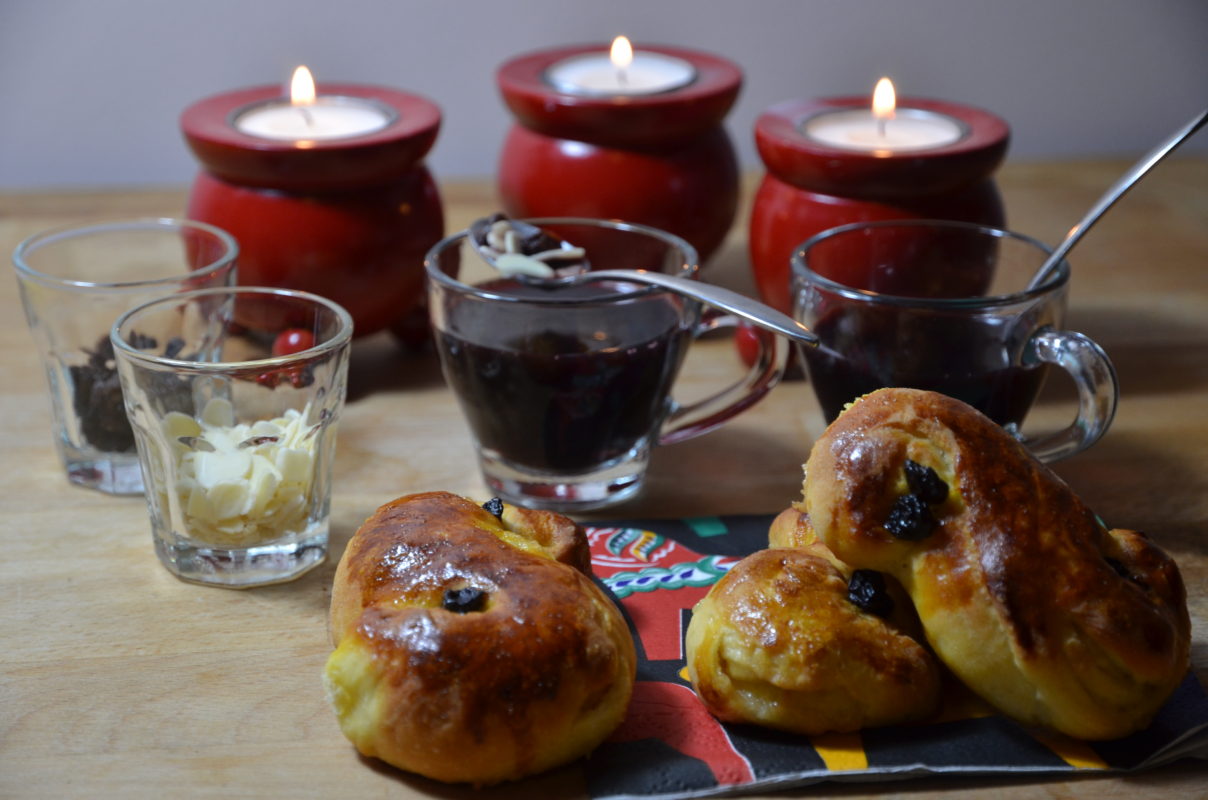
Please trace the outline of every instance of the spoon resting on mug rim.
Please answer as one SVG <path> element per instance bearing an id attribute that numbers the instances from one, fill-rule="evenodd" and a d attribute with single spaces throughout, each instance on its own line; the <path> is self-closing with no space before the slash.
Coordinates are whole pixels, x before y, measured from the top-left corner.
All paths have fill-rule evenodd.
<path id="1" fill-rule="evenodd" d="M 1080 221 L 1069 232 L 1066 237 L 1039 268 L 1026 288 L 1030 290 L 1042 285 L 1052 274 L 1071 249 L 1108 209 L 1149 171 L 1208 121 L 1207 108 L 1143 157 L 1112 185 Z"/>
<path id="2" fill-rule="evenodd" d="M 528 223 L 497 216 L 478 221 L 471 229 L 471 237 L 480 255 L 500 273 L 527 285 L 553 290 L 565 286 L 604 281 L 624 281 L 656 286 L 731 313 L 759 327 L 803 344 L 818 345 L 818 337 L 804 325 L 788 315 L 749 297 L 719 286 L 648 270 L 591 270 L 583 250 Z M 527 247 L 545 248 L 530 254 L 522 251 Z"/>

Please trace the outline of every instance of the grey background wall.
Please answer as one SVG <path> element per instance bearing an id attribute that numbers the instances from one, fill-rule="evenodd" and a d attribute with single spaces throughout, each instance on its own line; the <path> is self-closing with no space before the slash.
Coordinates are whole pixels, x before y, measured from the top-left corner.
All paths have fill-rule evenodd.
<path id="1" fill-rule="evenodd" d="M 510 119 L 494 87 L 494 71 L 502 61 L 523 51 L 626 34 L 637 44 L 659 42 L 709 50 L 733 59 L 745 70 L 746 86 L 727 123 L 745 167 L 759 168 L 750 133 L 759 111 L 783 99 L 867 92 L 882 73 L 894 78 L 900 92 L 982 105 L 1004 116 L 1014 129 L 1010 159 L 1138 155 L 1208 104 L 1208 2 L 1201 0 L 598 0 L 590 3 L 555 0 L 0 0 L 0 190 L 184 184 L 196 169 L 176 126 L 181 109 L 201 97 L 245 86 L 285 82 L 295 64 L 305 63 L 322 80 L 384 84 L 425 94 L 442 106 L 445 123 L 429 162 L 439 179 L 491 176 Z M 1208 153 L 1208 135 L 1201 135 L 1188 149 Z"/>

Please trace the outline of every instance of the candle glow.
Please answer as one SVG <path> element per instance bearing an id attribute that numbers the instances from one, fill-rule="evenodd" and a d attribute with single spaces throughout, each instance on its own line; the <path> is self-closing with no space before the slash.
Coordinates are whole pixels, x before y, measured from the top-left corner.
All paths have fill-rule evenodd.
<path id="1" fill-rule="evenodd" d="M 546 70 L 543 78 L 553 87 L 568 94 L 622 97 L 656 94 L 688 86 L 696 77 L 696 68 L 685 59 L 646 50 L 637 53 L 627 36 L 616 36 L 607 54 L 600 52 L 575 55 L 555 63 Z"/>
<path id="2" fill-rule="evenodd" d="M 883 76 L 874 88 L 870 109 L 851 108 L 830 110 L 816 115 L 801 123 L 801 132 L 821 144 L 847 150 L 867 152 L 876 157 L 890 157 L 896 152 L 927 151 L 952 144 L 965 137 L 966 131 L 958 121 L 944 114 L 912 108 L 897 109 L 895 89 L 891 80 Z"/>
<path id="3" fill-rule="evenodd" d="M 882 77 L 875 86 L 872 99 L 872 111 L 875 118 L 880 121 L 883 128 L 886 121 L 894 118 L 896 107 L 896 94 L 892 81 L 887 77 Z"/>
<path id="4" fill-rule="evenodd" d="M 377 103 L 359 97 L 318 96 L 312 72 L 304 65 L 296 68 L 291 78 L 288 102 L 283 98 L 247 108 L 238 113 L 234 122 L 235 127 L 243 133 L 265 139 L 291 142 L 300 149 L 312 148 L 317 141 L 346 139 L 377 132 L 387 127 L 395 119 L 390 110 Z"/>
<path id="5" fill-rule="evenodd" d="M 633 61 L 633 50 L 631 42 L 626 36 L 620 35 L 615 38 L 610 49 L 610 59 L 615 67 L 619 70 L 626 70 Z"/>
<path id="6" fill-rule="evenodd" d="M 315 83 L 311 71 L 304 65 L 300 65 L 295 70 L 292 77 L 290 91 L 291 104 L 300 106 L 313 105 L 316 99 Z"/>

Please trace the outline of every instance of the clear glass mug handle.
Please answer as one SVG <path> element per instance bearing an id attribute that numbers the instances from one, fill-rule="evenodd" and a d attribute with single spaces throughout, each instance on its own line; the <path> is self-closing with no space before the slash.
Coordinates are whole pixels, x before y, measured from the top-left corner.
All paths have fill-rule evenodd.
<path id="1" fill-rule="evenodd" d="M 1025 366 L 1046 363 L 1061 366 L 1073 379 L 1078 390 L 1079 404 L 1077 416 L 1073 423 L 1061 431 L 1035 438 L 1024 437 L 1023 442 L 1040 461 L 1051 462 L 1066 458 L 1087 449 L 1106 433 L 1112 422 L 1118 405 L 1119 391 L 1115 369 L 1107 355 L 1097 343 L 1080 333 L 1045 329 L 1032 336 L 1024 353 L 1023 362 Z"/>
<path id="2" fill-rule="evenodd" d="M 791 344 L 783 338 L 768 331 L 755 328 L 758 352 L 748 373 L 737 382 L 706 398 L 683 406 L 671 399 L 671 410 L 664 422 L 659 435 L 659 444 L 664 445 L 686 440 L 713 430 L 763 398 L 783 377 Z M 694 340 L 707 332 L 725 328 L 737 328 L 740 318 L 735 315 L 706 306 L 703 311 L 701 320 L 693 332 Z"/>

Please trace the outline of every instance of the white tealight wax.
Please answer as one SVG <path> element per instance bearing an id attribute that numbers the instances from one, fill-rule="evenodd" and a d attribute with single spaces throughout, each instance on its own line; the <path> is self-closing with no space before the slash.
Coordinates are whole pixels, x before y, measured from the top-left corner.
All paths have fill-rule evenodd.
<path id="1" fill-rule="evenodd" d="M 250 136 L 282 141 L 318 141 L 348 138 L 366 135 L 387 128 L 394 116 L 376 102 L 354 97 L 321 96 L 307 104 L 295 104 L 287 100 L 273 101 L 252 107 L 236 116 L 233 124 L 239 131 Z"/>
<path id="2" fill-rule="evenodd" d="M 607 53 L 592 53 L 569 57 L 550 66 L 545 73 L 546 81 L 559 91 L 569 94 L 599 96 L 634 96 L 661 93 L 686 86 L 696 80 L 696 69 L 688 60 L 655 52 L 641 51 L 633 53 L 632 62 L 622 68 L 614 64 Z"/>
<path id="3" fill-rule="evenodd" d="M 846 150 L 870 152 L 913 152 L 933 149 L 953 144 L 966 136 L 965 126 L 958 120 L 945 114 L 920 109 L 898 108 L 891 119 L 878 119 L 869 109 L 845 109 L 823 112 L 807 119 L 801 126 L 803 134 L 821 144 Z"/>

